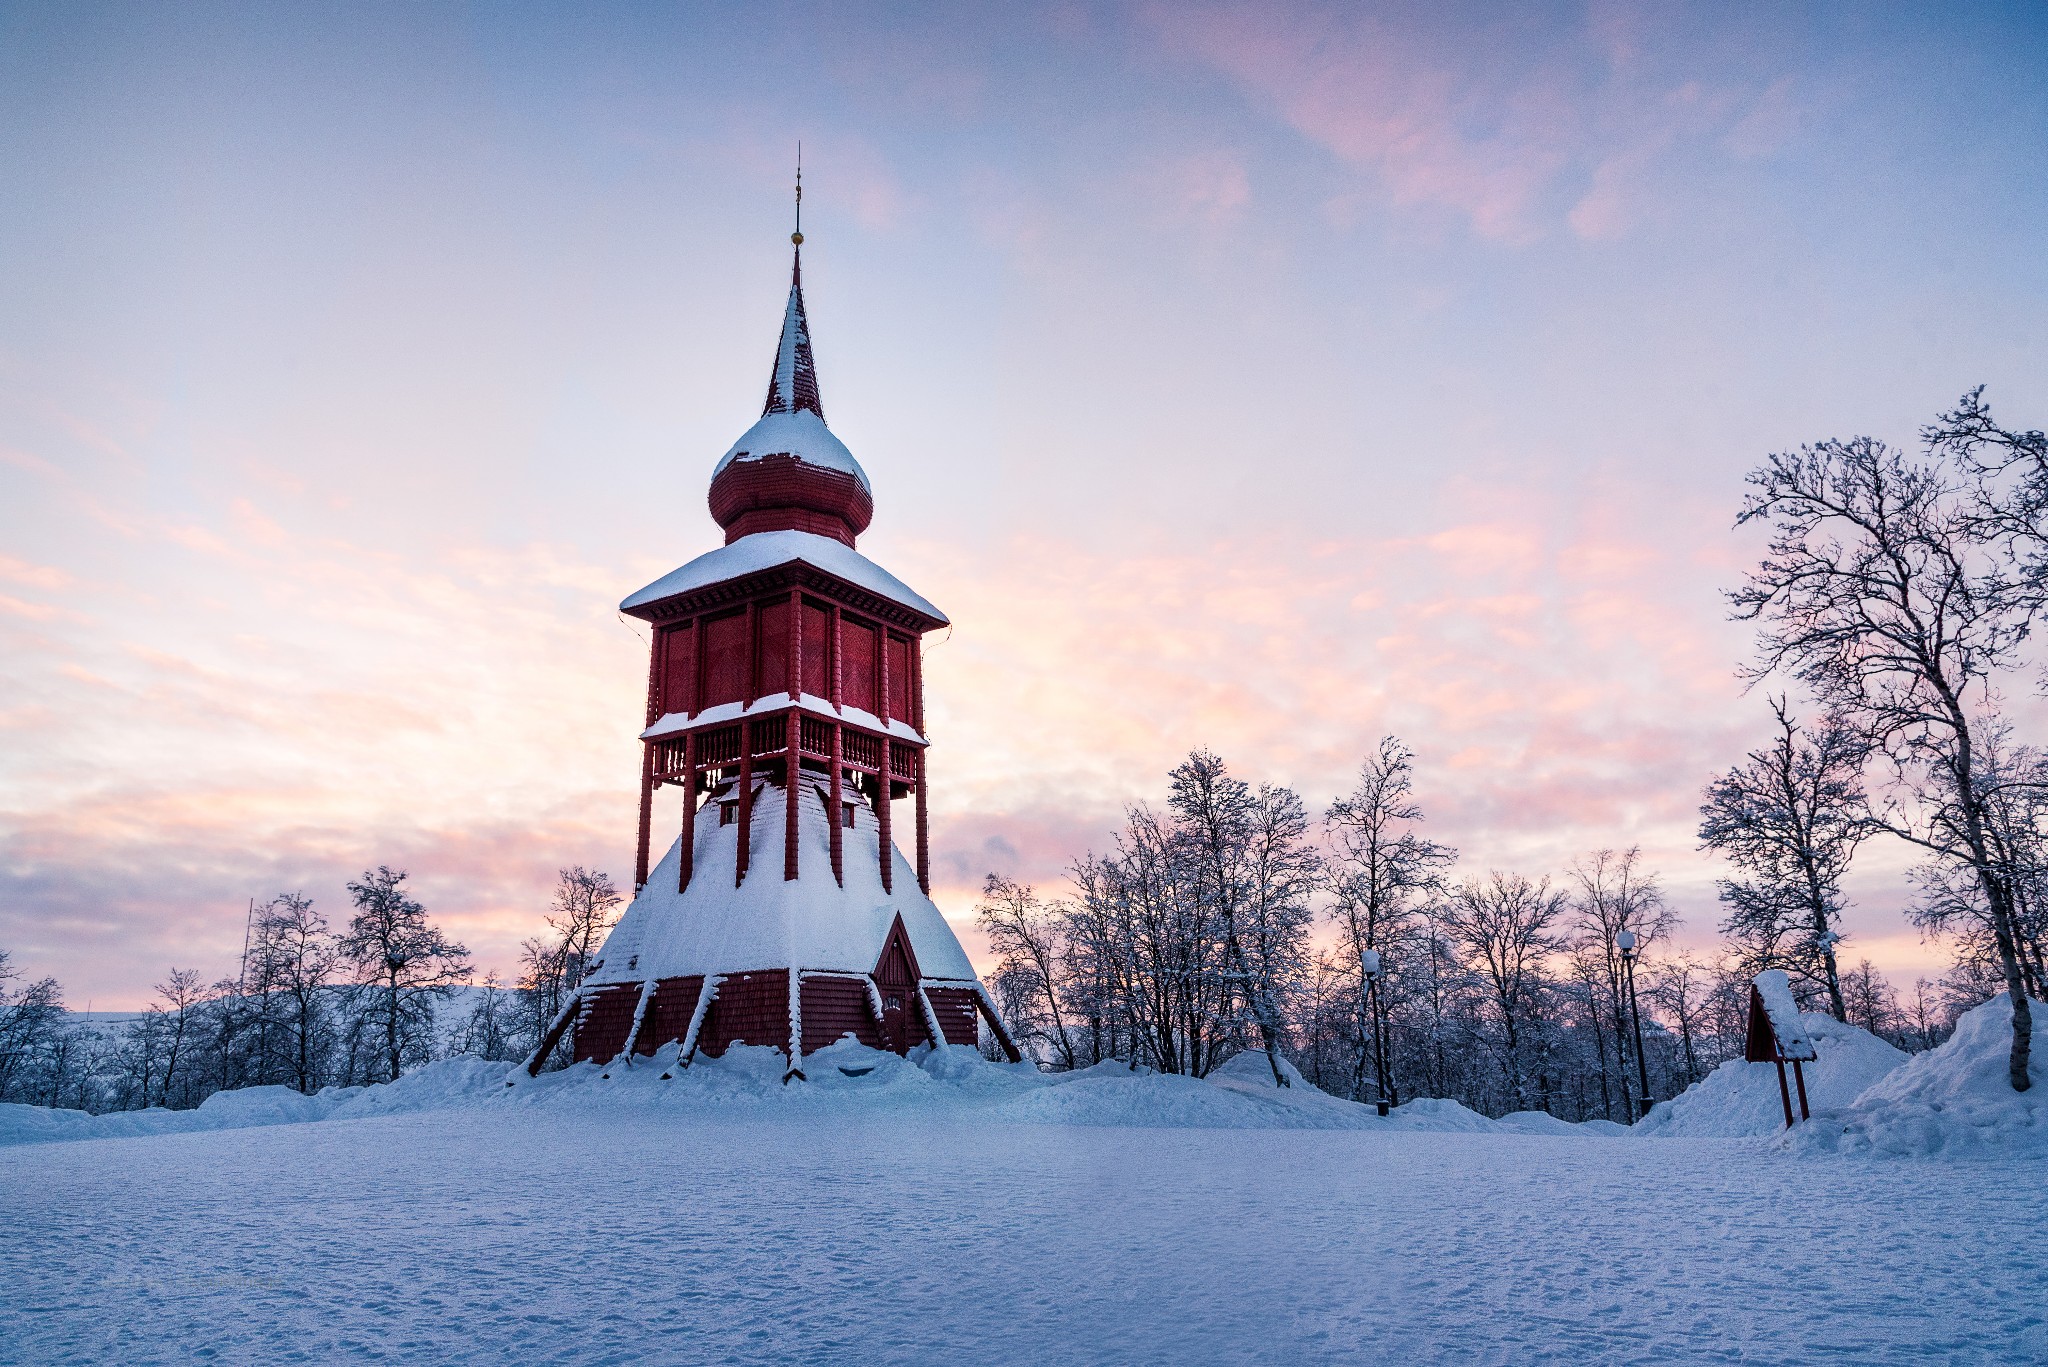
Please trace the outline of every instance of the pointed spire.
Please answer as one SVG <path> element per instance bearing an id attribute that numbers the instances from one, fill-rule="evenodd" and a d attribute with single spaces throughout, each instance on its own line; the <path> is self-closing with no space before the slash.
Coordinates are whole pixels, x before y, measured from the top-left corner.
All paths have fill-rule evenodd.
<path id="1" fill-rule="evenodd" d="M 774 367 L 763 414 L 790 413 L 807 410 L 824 419 L 801 287 L 801 257 L 799 244 L 796 250 L 791 289 Z"/>
<path id="2" fill-rule="evenodd" d="M 798 147 L 795 192 L 795 229 L 791 236 L 794 254 L 792 285 L 773 373 L 763 415 L 809 410 L 824 420 L 801 288 L 801 246 L 804 240 L 801 230 L 801 143 Z"/>

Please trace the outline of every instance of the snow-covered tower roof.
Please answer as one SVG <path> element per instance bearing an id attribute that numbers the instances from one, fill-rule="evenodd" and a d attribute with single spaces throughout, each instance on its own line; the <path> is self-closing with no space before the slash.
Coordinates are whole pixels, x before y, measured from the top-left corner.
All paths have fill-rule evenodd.
<path id="1" fill-rule="evenodd" d="M 530 1068 L 573 1026 L 577 1059 L 603 1060 L 679 1043 L 682 1060 L 740 1043 L 784 1049 L 792 1077 L 801 1077 L 803 1056 L 847 1037 L 903 1053 L 920 1044 L 973 1044 L 983 1019 L 1014 1058 L 1018 1053 L 954 933 L 930 898 L 921 637 L 948 622 L 935 606 L 853 548 L 874 511 L 865 472 L 824 424 L 797 259 L 764 414 L 714 468 L 709 503 L 727 541 L 626 598 L 620 608 L 654 628 L 645 715 L 635 896 Z M 656 794 L 680 790 L 678 838 L 650 865 Z M 914 798 L 914 859 L 896 847 L 893 805 Z"/>
<path id="2" fill-rule="evenodd" d="M 802 289 L 800 242 L 795 248 L 791 288 L 762 416 L 726 453 L 715 468 L 708 497 L 712 515 L 726 531 L 727 543 L 763 531 L 798 530 L 839 540 L 850 548 L 874 516 L 871 487 L 857 460 L 825 424 Z"/>

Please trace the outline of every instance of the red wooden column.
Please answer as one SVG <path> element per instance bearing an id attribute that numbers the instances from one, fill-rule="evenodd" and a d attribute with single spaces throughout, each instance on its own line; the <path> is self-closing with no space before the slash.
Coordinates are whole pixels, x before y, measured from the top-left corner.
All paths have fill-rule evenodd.
<path id="1" fill-rule="evenodd" d="M 747 604 L 747 628 L 748 651 L 745 672 L 746 681 L 744 690 L 743 705 L 748 709 L 760 695 L 760 669 L 761 639 L 759 601 L 755 600 Z"/>
<path id="2" fill-rule="evenodd" d="M 799 876 L 799 831 L 800 745 L 801 711 L 792 708 L 786 719 L 785 798 L 785 881 L 795 881 Z"/>
<path id="3" fill-rule="evenodd" d="M 885 624 L 877 623 L 878 652 L 877 669 L 878 682 L 876 714 L 882 722 L 885 732 L 891 719 L 890 704 L 890 653 L 891 635 Z M 883 770 L 886 783 L 888 775 L 887 751 L 885 746 Z"/>
<path id="4" fill-rule="evenodd" d="M 706 644 L 705 620 L 701 612 L 696 618 L 694 627 L 693 664 L 690 693 L 684 709 L 688 717 L 693 718 L 703 709 L 700 704 L 704 696 L 704 680 L 708 667 L 705 648 Z"/>
<path id="5" fill-rule="evenodd" d="M 891 742 L 885 739 L 878 744 L 881 762 L 876 807 L 879 841 L 879 872 L 885 892 L 893 892 L 891 815 L 892 785 L 890 775 L 891 767 Z"/>
<path id="6" fill-rule="evenodd" d="M 833 721 L 830 748 L 831 771 L 829 792 L 830 852 L 832 872 L 836 882 L 843 887 L 843 827 L 844 823 L 843 778 L 843 730 L 841 722 Z"/>
<path id="7" fill-rule="evenodd" d="M 696 742 L 696 733 L 685 734 L 683 764 L 683 810 L 679 849 L 678 894 L 687 890 L 694 873 L 694 831 L 697 808 L 696 776 L 698 752 Z"/>
<path id="8" fill-rule="evenodd" d="M 743 717 L 739 724 L 740 740 L 740 760 L 737 798 L 738 802 L 738 846 L 735 877 L 735 888 L 743 883 L 749 868 L 752 795 L 752 750 L 750 724 Z"/>
<path id="9" fill-rule="evenodd" d="M 916 851 L 917 877 L 920 889 L 928 895 L 930 891 L 929 870 L 929 848 L 926 788 L 926 752 L 921 748 L 916 751 L 915 770 L 916 779 L 915 798 Z"/>
<path id="10" fill-rule="evenodd" d="M 789 605 L 786 655 L 788 675 L 788 696 L 792 702 L 800 701 L 803 675 L 802 598 L 801 590 L 792 589 L 789 598 Z"/>
<path id="11" fill-rule="evenodd" d="M 644 741 L 634 889 L 636 895 L 647 883 L 649 872 L 652 805 L 654 786 L 655 745 Z M 659 717 L 661 709 L 660 697 L 665 635 L 657 629 L 651 639 L 645 726 L 651 726 Z"/>
<path id="12" fill-rule="evenodd" d="M 830 610 L 830 654 L 828 674 L 829 700 L 836 711 L 841 708 L 843 702 L 841 661 L 842 657 L 842 611 L 835 603 Z"/>
<path id="13" fill-rule="evenodd" d="M 656 743 L 643 741 L 643 757 L 634 890 L 636 895 L 648 882 L 651 830 L 651 823 Z"/>

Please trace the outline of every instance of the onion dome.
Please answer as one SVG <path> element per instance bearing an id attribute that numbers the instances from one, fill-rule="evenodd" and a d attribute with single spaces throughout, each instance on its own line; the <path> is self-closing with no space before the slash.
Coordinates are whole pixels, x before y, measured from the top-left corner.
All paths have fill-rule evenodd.
<path id="1" fill-rule="evenodd" d="M 801 259 L 798 245 L 784 323 L 762 417 L 730 449 L 715 467 L 709 491 L 710 513 L 725 531 L 727 544 L 757 532 L 795 530 L 831 537 L 851 547 L 873 517 L 873 501 L 867 478 L 847 447 L 830 432 L 824 420 L 801 288 Z"/>

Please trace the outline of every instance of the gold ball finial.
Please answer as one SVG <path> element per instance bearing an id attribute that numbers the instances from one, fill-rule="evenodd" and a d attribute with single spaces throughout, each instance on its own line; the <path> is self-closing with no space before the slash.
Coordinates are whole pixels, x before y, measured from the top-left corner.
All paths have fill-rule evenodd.
<path id="1" fill-rule="evenodd" d="M 804 240 L 802 233 L 800 232 L 793 232 L 791 236 L 791 240 L 794 245 L 801 246 Z"/>

